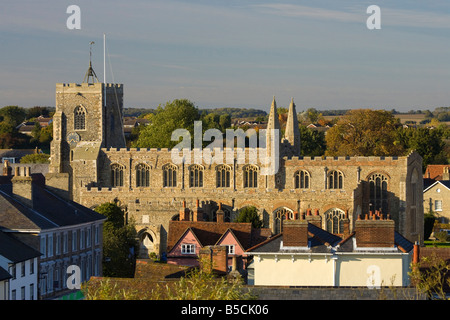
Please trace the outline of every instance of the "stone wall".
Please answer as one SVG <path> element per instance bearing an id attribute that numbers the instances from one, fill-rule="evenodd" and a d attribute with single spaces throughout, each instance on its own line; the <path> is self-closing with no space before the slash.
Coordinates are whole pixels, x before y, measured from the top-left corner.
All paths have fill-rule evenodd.
<path id="1" fill-rule="evenodd" d="M 275 176 L 258 175 L 258 186 L 254 188 L 245 188 L 243 184 L 244 165 L 235 163 L 230 165 L 230 187 L 218 188 L 216 184 L 216 164 L 203 164 L 203 187 L 189 187 L 189 164 L 177 164 L 177 185 L 173 187 L 163 187 L 163 166 L 172 162 L 171 151 L 167 149 L 133 149 L 101 148 L 97 162 L 83 162 L 78 170 L 85 175 L 89 170 L 98 176 L 87 187 L 77 186 L 80 203 L 90 208 L 108 201 L 115 201 L 126 209 L 129 217 L 135 220 L 138 230 L 149 229 L 156 235 L 155 243 L 162 251 L 158 254 L 165 250 L 165 241 L 169 220 L 176 219 L 183 202 L 190 208 L 194 207 L 198 198 L 208 220 L 213 220 L 220 201 L 223 205 L 224 209 L 231 213 L 231 219 L 237 216 L 239 210 L 246 206 L 255 206 L 266 226 L 275 231 L 275 214 L 278 209 L 286 209 L 291 212 L 305 213 L 309 209 L 318 210 L 322 218 L 322 228 L 326 229 L 327 222 L 324 215 L 327 210 L 336 208 L 348 214 L 350 230 L 354 229 L 354 223 L 358 215 L 368 211 L 370 192 L 368 178 L 375 173 L 381 173 L 387 178 L 388 184 L 389 213 L 396 224 L 396 230 L 412 241 L 423 239 L 421 207 L 422 203 L 421 193 L 417 191 L 416 200 L 415 230 L 411 230 L 410 223 L 405 216 L 411 209 L 411 197 L 407 194 L 411 189 L 409 184 L 412 169 L 421 169 L 421 157 L 414 153 L 406 157 L 325 157 L 282 158 L 279 174 Z M 136 187 L 136 167 L 139 163 L 150 166 L 148 187 Z M 343 174 L 343 189 L 329 189 L 326 182 L 327 174 L 332 170 L 337 170 Z M 111 187 L 111 166 L 114 162 L 123 166 L 123 186 Z M 299 169 L 307 171 L 310 176 L 310 188 L 300 189 L 295 187 L 294 174 Z M 89 184 L 84 175 L 83 182 L 85 186 Z"/>

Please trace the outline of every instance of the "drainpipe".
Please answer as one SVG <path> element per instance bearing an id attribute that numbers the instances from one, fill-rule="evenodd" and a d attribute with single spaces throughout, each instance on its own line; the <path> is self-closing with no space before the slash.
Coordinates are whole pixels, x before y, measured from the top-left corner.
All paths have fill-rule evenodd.
<path id="1" fill-rule="evenodd" d="M 337 255 L 333 253 L 332 257 L 331 258 L 333 262 L 332 272 L 333 274 L 333 287 L 336 287 L 338 285 L 337 276 L 337 265 L 338 255 Z"/>

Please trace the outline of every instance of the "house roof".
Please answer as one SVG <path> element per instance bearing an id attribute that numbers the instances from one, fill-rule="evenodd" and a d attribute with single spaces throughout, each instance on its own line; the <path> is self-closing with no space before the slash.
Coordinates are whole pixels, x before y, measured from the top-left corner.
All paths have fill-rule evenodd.
<path id="1" fill-rule="evenodd" d="M 9 158 L 21 158 L 26 155 L 31 154 L 40 153 L 40 151 L 39 149 L 37 153 L 36 150 L 37 149 L 0 149 L 0 158 L 8 157 Z"/>
<path id="2" fill-rule="evenodd" d="M 10 261 L 16 263 L 39 257 L 41 254 L 40 252 L 32 248 L 8 234 L 4 232 L 0 231 L 0 255 L 4 257 Z"/>
<path id="3" fill-rule="evenodd" d="M 0 281 L 8 280 L 8 279 L 12 278 L 12 275 L 7 271 L 1 267 L 0 268 Z"/>
<path id="4" fill-rule="evenodd" d="M 428 178 L 436 180 L 440 180 L 442 179 L 442 175 L 446 167 L 450 168 L 450 165 L 440 165 L 435 164 L 431 165 L 428 165 L 426 169 L 423 177 L 426 178 Z"/>
<path id="5" fill-rule="evenodd" d="M 353 241 L 349 241 L 355 236 L 356 232 L 353 232 L 344 239 L 326 231 L 308 222 L 308 238 L 309 244 L 308 248 L 289 248 L 289 250 L 282 249 L 283 233 L 280 233 L 248 249 L 247 252 L 252 253 L 271 253 L 278 252 L 291 253 L 300 252 L 323 253 L 329 253 L 333 250 L 340 252 L 350 252 L 354 251 L 354 246 Z M 410 252 L 413 248 L 413 243 L 408 240 L 399 233 L 394 230 L 394 242 L 398 249 L 403 252 Z"/>
<path id="6" fill-rule="evenodd" d="M 436 185 L 438 184 L 443 186 L 450 190 L 450 180 L 440 180 L 436 181 L 430 185 L 428 185 L 425 189 L 425 186 L 423 192 L 425 192 L 432 188 Z"/>
<path id="7" fill-rule="evenodd" d="M 202 246 L 214 245 L 223 237 L 226 232 L 231 231 L 244 250 L 269 237 L 271 233 L 270 229 L 253 229 L 251 223 L 241 223 L 225 222 L 221 223 L 201 221 L 169 221 L 168 248 L 169 252 L 185 234 L 188 229 L 192 230 L 192 231 Z"/>
<path id="8" fill-rule="evenodd" d="M 19 230 L 24 229 L 36 231 L 97 221 L 106 219 L 106 217 L 90 209 L 68 200 L 63 199 L 51 192 L 42 185 L 37 182 L 33 184 L 33 209 L 26 206 L 17 200 L 12 196 L 12 184 L 8 183 L 0 185 L 0 229 Z M 34 176 L 43 176 L 39 174 Z"/>

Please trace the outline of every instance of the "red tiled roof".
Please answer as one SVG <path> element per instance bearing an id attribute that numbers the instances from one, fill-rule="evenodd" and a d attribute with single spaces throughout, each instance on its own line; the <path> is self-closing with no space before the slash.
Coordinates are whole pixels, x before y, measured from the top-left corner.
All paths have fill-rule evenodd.
<path id="1" fill-rule="evenodd" d="M 446 167 L 450 168 L 450 165 L 428 165 L 426 169 L 425 173 L 423 177 L 426 178 L 430 178 L 436 180 L 441 180 L 442 178 L 442 173 L 444 172 L 444 168 Z"/>
<path id="2" fill-rule="evenodd" d="M 188 228 L 191 228 L 197 238 L 203 246 L 211 245 L 215 245 L 218 241 L 228 229 L 231 229 L 241 245 L 242 245 L 244 250 L 266 239 L 271 235 L 270 229 L 253 229 L 251 223 L 239 223 L 225 222 L 221 223 L 201 221 L 170 221 L 169 226 L 168 243 L 167 250 L 170 251 L 183 235 Z"/>

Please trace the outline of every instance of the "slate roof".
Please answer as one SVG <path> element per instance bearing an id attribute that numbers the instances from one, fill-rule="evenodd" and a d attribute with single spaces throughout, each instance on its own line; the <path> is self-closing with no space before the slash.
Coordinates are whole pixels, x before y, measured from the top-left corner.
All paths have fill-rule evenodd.
<path id="1" fill-rule="evenodd" d="M 106 217 L 90 209 L 68 200 L 62 199 L 45 188 L 45 186 L 38 183 L 33 183 L 33 209 L 29 208 L 18 201 L 12 196 L 12 183 L 0 185 L 0 229 L 20 230 L 21 229 L 42 230 L 85 223 L 106 219 Z"/>
<path id="2" fill-rule="evenodd" d="M 287 250 L 281 248 L 281 243 L 283 240 L 283 233 L 280 233 L 248 249 L 247 252 L 252 253 L 273 253 L 277 252 L 290 253 L 299 253 L 303 252 L 320 253 L 331 253 L 331 251 L 344 252 L 353 252 L 354 248 L 352 239 L 357 233 L 353 232 L 345 238 L 342 238 L 326 231 L 308 222 L 308 234 L 309 248 L 290 248 Z M 414 244 L 408 240 L 399 233 L 394 230 L 394 241 L 397 249 L 403 252 L 410 252 L 413 248 Z"/>
<path id="3" fill-rule="evenodd" d="M 448 189 L 450 190 L 450 180 L 437 180 L 439 181 L 434 181 L 433 183 L 429 185 L 425 188 L 425 186 L 424 185 L 424 190 L 423 190 L 424 192 L 431 188 L 432 187 L 437 184 L 440 184 L 444 186 Z"/>
<path id="4" fill-rule="evenodd" d="M 0 255 L 4 257 L 14 263 L 20 262 L 35 258 L 41 256 L 40 252 L 32 248 L 20 241 L 14 238 L 13 236 L 1 231 L 0 232 Z"/>

